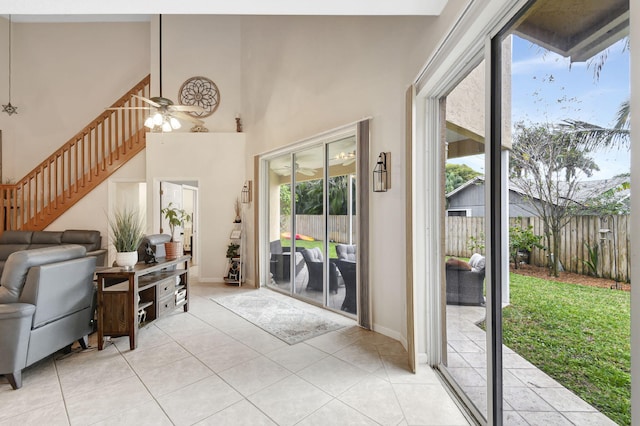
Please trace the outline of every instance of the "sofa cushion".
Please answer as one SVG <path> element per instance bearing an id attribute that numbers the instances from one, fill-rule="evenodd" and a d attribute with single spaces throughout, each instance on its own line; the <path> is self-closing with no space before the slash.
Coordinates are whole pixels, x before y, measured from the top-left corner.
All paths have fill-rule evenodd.
<path id="1" fill-rule="evenodd" d="M 151 234 L 145 236 L 142 240 L 138 248 L 138 261 L 144 261 L 145 257 L 145 250 L 148 243 L 150 247 L 154 252 L 156 258 L 164 258 L 166 254 L 164 243 L 171 241 L 171 236 L 167 234 Z"/>
<path id="2" fill-rule="evenodd" d="M 471 266 L 471 270 L 475 272 L 483 271 L 485 269 L 486 261 L 485 257 L 478 253 L 474 253 L 471 257 L 469 261 L 469 265 Z"/>
<path id="3" fill-rule="evenodd" d="M 33 245 L 49 245 L 54 244 L 58 245 L 62 244 L 62 238 L 63 232 L 59 231 L 37 231 L 32 234 L 31 243 Z"/>
<path id="4" fill-rule="evenodd" d="M 64 244 L 76 244 L 81 245 L 85 247 L 86 251 L 93 251 L 101 249 L 101 235 L 99 231 L 95 230 L 65 230 L 62 235 L 61 242 Z"/>
<path id="5" fill-rule="evenodd" d="M 24 243 L 20 244 L 11 243 L 9 244 L 0 244 L 0 260 L 6 261 L 11 254 L 17 251 L 23 250 L 27 250 L 30 246 L 28 243 Z"/>
<path id="6" fill-rule="evenodd" d="M 27 274 L 31 267 L 82 257 L 86 256 L 86 251 L 84 247 L 76 245 L 63 245 L 53 247 L 19 251 L 11 254 L 7 260 L 0 279 L 0 303 L 17 303 L 22 292 Z"/>
<path id="7" fill-rule="evenodd" d="M 27 245 L 31 243 L 33 231 L 12 231 L 8 230 L 3 232 L 0 236 L 0 244 L 12 244 Z"/>

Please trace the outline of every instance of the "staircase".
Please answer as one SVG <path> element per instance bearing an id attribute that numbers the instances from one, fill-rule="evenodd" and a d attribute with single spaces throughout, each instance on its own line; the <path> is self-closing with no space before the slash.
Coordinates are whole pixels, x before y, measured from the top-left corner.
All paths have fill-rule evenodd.
<path id="1" fill-rule="evenodd" d="M 15 184 L 0 184 L 0 235 L 6 230 L 43 230 L 128 161 L 146 147 L 146 129 L 143 125 L 146 113 L 146 109 L 131 109 L 127 110 L 106 110 L 83 129 Z M 150 87 L 150 76 L 147 76 L 110 107 L 141 107 L 146 105 L 132 94 L 149 97 Z"/>

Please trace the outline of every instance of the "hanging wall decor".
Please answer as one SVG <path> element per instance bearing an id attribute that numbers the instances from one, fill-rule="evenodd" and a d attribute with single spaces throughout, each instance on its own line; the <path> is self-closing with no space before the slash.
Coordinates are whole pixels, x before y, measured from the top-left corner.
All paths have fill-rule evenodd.
<path id="1" fill-rule="evenodd" d="M 197 76 L 188 79 L 183 83 L 179 91 L 179 100 L 181 104 L 198 106 L 203 108 L 204 112 L 187 112 L 194 117 L 206 117 L 212 115 L 218 108 L 220 101 L 220 92 L 216 84 L 211 80 L 205 77 Z"/>

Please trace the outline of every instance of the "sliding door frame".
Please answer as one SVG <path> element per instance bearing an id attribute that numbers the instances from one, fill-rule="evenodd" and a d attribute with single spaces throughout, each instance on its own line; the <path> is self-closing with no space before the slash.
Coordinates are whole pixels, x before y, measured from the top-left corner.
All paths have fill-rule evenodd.
<path id="1" fill-rule="evenodd" d="M 260 185 L 259 192 L 258 230 L 257 234 L 259 261 L 258 268 L 259 286 L 266 286 L 270 279 L 269 226 L 270 217 L 269 212 L 269 161 L 279 156 L 296 153 L 309 148 L 322 145 L 326 164 L 326 147 L 332 142 L 346 136 L 355 134 L 356 142 L 356 211 L 358 216 L 357 227 L 358 243 L 356 268 L 357 284 L 357 320 L 359 325 L 367 329 L 372 329 L 370 282 L 369 245 L 370 222 L 369 217 L 369 195 L 371 183 L 369 172 L 370 119 L 366 118 L 360 121 L 351 123 L 257 156 L 259 169 L 258 173 Z M 327 277 L 328 261 L 326 246 L 328 242 L 327 228 L 325 219 L 325 257 L 327 261 L 325 267 L 325 277 Z M 324 200 L 326 205 L 327 179 L 327 168 L 324 166 Z M 290 277 L 295 277 L 294 268 L 294 262 L 290 262 Z M 326 307 L 327 297 L 327 290 L 325 286 L 322 306 Z M 292 223 L 292 234 L 294 235 L 295 227 Z M 292 296 L 297 297 L 293 291 Z M 305 298 L 301 300 L 310 301 Z"/>
<path id="2" fill-rule="evenodd" d="M 501 299 L 503 259 L 502 243 L 502 178 L 504 165 L 501 154 L 499 109 L 494 111 L 495 101 L 501 99 L 500 87 L 494 85 L 494 73 L 500 69 L 495 67 L 492 43 L 515 15 L 527 4 L 529 0 L 499 0 L 489 3 L 471 0 L 451 31 L 421 72 L 415 82 L 417 88 L 416 109 L 419 113 L 416 118 L 417 147 L 414 173 L 418 170 L 432 170 L 415 180 L 417 197 L 412 209 L 414 223 L 425 225 L 425 232 L 415 233 L 413 266 L 414 274 L 413 294 L 417 295 L 417 319 L 424 315 L 426 319 L 415 326 L 419 360 L 436 369 L 446 358 L 446 342 L 444 338 L 445 316 L 442 307 L 444 265 L 444 249 L 440 243 L 443 233 L 443 213 L 433 214 L 442 211 L 443 201 L 439 192 L 441 187 L 442 125 L 443 113 L 440 102 L 466 74 L 484 58 L 486 68 L 485 79 L 485 154 L 488 179 L 486 199 L 489 219 L 494 208 L 499 215 L 486 223 L 487 249 L 487 378 L 488 405 L 486 423 L 501 426 L 502 420 Z M 444 369 L 443 374 L 465 407 L 478 422 L 484 418 Z M 421 260 L 414 257 L 419 253 L 426 254 Z"/>

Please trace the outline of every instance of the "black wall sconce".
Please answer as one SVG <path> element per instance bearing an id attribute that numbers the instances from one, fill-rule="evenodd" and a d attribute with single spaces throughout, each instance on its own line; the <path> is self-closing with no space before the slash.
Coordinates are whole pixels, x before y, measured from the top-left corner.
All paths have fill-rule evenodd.
<path id="1" fill-rule="evenodd" d="M 252 200 L 252 181 L 250 180 L 246 180 L 248 181 L 245 181 L 241 191 L 241 201 L 243 204 L 247 204 L 251 202 Z"/>
<path id="2" fill-rule="evenodd" d="M 381 152 L 378 157 L 376 165 L 373 171 L 373 192 L 385 192 L 391 188 L 391 152 Z"/>

